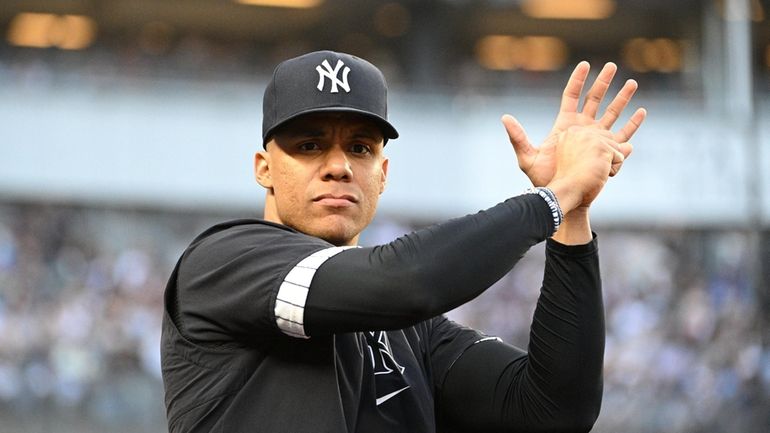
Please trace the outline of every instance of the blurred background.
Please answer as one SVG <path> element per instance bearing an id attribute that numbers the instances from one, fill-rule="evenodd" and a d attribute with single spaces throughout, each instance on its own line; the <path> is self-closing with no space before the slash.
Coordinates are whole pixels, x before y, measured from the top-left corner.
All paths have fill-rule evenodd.
<path id="1" fill-rule="evenodd" d="M 0 301 L 0 432 L 165 432 L 158 350 L 163 288 L 174 263 L 189 241 L 207 226 L 226 219 L 261 216 L 263 192 L 252 178 L 252 156 L 261 146 L 261 96 L 274 66 L 282 60 L 315 49 L 343 50 L 367 58 L 383 70 L 391 86 L 391 118 L 402 136 L 387 146 L 391 172 L 378 217 L 362 238 L 364 244 L 382 243 L 427 224 L 486 208 L 528 187 L 498 118 L 505 112 L 517 116 L 536 143 L 545 137 L 555 116 L 564 82 L 578 60 L 590 60 L 594 75 L 604 62 L 615 61 L 621 67 L 611 92 L 632 76 L 641 86 L 631 107 L 646 106 L 650 117 L 634 139 L 635 153 L 595 204 L 592 217 L 601 245 L 607 332 L 604 402 L 595 432 L 770 432 L 770 2 L 763 0 L 478 0 L 38 0 L 1 0 L 0 5 Z M 543 246 L 526 255 L 517 268 L 476 301 L 450 313 L 453 318 L 524 347 L 542 276 Z"/>

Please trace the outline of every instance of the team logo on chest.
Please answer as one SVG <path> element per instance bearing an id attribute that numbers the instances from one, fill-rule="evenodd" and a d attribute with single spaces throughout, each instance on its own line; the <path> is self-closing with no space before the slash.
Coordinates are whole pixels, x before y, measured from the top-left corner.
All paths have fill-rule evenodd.
<path id="1" fill-rule="evenodd" d="M 379 406 L 397 395 L 410 388 L 403 375 L 405 368 L 398 363 L 393 355 L 393 351 L 389 340 L 388 335 L 385 331 L 364 332 L 374 377 L 377 395 L 375 405 Z"/>
<path id="2" fill-rule="evenodd" d="M 322 64 L 315 67 L 319 75 L 319 80 L 317 86 L 318 91 L 323 91 L 325 83 L 325 79 L 328 78 L 331 83 L 330 89 L 330 93 L 339 93 L 338 86 L 343 88 L 347 94 L 350 92 L 350 87 L 348 81 L 348 75 L 351 69 L 343 64 L 342 60 L 338 60 L 334 68 L 332 68 L 328 60 L 323 60 Z M 338 78 L 339 73 L 342 68 L 342 79 Z"/>
<path id="3" fill-rule="evenodd" d="M 402 375 L 405 368 L 397 363 L 393 355 L 390 343 L 386 332 L 381 331 L 375 332 L 368 332 L 367 344 L 373 369 L 375 375 L 389 374 L 395 371 Z"/>

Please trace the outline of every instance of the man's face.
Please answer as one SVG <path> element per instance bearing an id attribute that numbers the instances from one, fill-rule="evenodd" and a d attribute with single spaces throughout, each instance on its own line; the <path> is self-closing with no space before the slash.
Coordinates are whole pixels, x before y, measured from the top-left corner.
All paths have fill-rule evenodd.
<path id="1" fill-rule="evenodd" d="M 371 221 L 375 212 L 379 196 L 384 190 L 388 163 L 383 154 L 383 136 L 376 123 L 363 116 L 345 113 L 316 113 L 302 116 L 281 127 L 266 145 L 266 150 L 255 155 L 255 170 L 257 181 L 267 189 L 265 219 L 292 227 L 306 234 L 320 238 L 336 245 L 355 245 L 360 233 Z"/>

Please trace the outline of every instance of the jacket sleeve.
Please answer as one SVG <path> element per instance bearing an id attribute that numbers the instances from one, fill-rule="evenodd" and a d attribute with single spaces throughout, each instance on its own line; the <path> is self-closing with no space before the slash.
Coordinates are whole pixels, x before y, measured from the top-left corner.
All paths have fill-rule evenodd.
<path id="1" fill-rule="evenodd" d="M 499 341 L 489 340 L 470 346 L 452 365 L 438 385 L 437 403 L 440 423 L 445 426 L 445 431 L 505 432 L 585 432 L 590 430 L 598 416 L 602 395 L 602 369 L 604 346 L 604 319 L 596 241 L 580 246 L 566 246 L 549 239 L 543 285 L 532 323 L 528 353 Z"/>
<path id="2" fill-rule="evenodd" d="M 542 241 L 552 234 L 554 228 L 551 210 L 542 198 L 534 194 L 526 194 L 508 200 L 484 211 L 423 229 L 399 238 L 388 244 L 371 248 L 346 250 L 328 259 L 318 270 L 314 277 L 307 297 L 304 318 L 308 335 L 315 335 L 376 329 L 383 330 L 404 328 L 444 313 L 476 297 L 507 273 L 531 246 Z"/>
<path id="3" fill-rule="evenodd" d="M 268 223 L 235 225 L 201 235 L 182 255 L 177 276 L 166 288 L 175 304 L 172 308 L 175 322 L 186 336 L 196 341 L 219 345 L 231 342 L 250 344 L 260 339 L 284 336 L 303 338 L 352 331 L 401 329 L 439 315 L 474 298 L 503 276 L 531 246 L 544 240 L 553 233 L 554 223 L 550 208 L 537 194 L 526 194 L 509 199 L 484 211 L 431 226 L 403 236 L 387 244 L 368 248 L 336 247 L 324 241 L 295 231 L 287 227 Z"/>

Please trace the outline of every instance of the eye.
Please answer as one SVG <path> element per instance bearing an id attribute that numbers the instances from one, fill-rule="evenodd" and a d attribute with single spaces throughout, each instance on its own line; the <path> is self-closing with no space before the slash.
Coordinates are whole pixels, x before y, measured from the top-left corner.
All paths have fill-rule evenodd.
<path id="1" fill-rule="evenodd" d="M 306 142 L 299 144 L 298 149 L 302 151 L 312 151 L 320 149 L 320 146 L 315 142 Z"/>
<path id="2" fill-rule="evenodd" d="M 352 145 L 350 149 L 352 153 L 361 154 L 366 154 L 371 153 L 371 148 L 367 145 L 361 143 L 357 143 Z"/>

